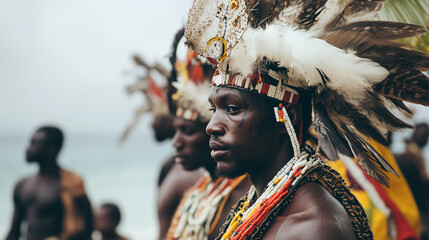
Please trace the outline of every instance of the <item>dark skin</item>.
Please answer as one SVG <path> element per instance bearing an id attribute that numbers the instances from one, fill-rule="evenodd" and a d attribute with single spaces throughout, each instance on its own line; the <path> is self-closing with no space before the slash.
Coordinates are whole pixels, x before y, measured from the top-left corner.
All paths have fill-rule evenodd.
<path id="1" fill-rule="evenodd" d="M 178 206 L 186 191 L 192 187 L 203 175 L 203 169 L 201 168 L 191 171 L 187 171 L 179 164 L 174 163 L 168 174 L 164 179 L 163 183 L 160 185 L 157 198 L 157 207 L 159 226 L 159 239 L 161 240 L 165 239 L 166 234 L 170 225 L 171 221 Z"/>
<path id="2" fill-rule="evenodd" d="M 28 226 L 26 235 L 28 240 L 39 240 L 54 236 L 60 236 L 62 229 L 63 207 L 60 195 L 60 171 L 61 169 L 57 163 L 57 157 L 59 150 L 54 145 L 49 143 L 47 134 L 42 131 L 37 131 L 33 136 L 26 153 L 27 162 L 32 163 L 37 163 L 39 166 L 39 172 L 34 176 L 23 179 L 16 184 L 13 197 L 14 203 L 14 209 L 13 218 L 10 230 L 5 240 L 19 240 L 21 233 L 21 223 L 25 221 Z M 71 239 L 89 239 L 92 231 L 92 212 L 88 198 L 85 195 L 74 199 L 77 210 L 82 212 L 87 223 L 84 232 L 78 233 Z"/>
<path id="3" fill-rule="evenodd" d="M 96 211 L 94 215 L 95 217 L 95 229 L 99 231 L 100 232 L 102 236 L 101 240 L 126 240 L 128 239 L 122 236 L 117 233 L 116 229 L 119 223 L 110 217 L 108 213 L 108 209 L 102 207 Z"/>
<path id="4" fill-rule="evenodd" d="M 293 156 L 292 146 L 284 126 L 276 122 L 273 112 L 274 103 L 272 101 L 248 92 L 236 89 L 224 87 L 212 87 L 209 100 L 215 112 L 206 129 L 207 133 L 211 135 L 210 145 L 213 149 L 212 156 L 216 161 L 220 174 L 232 177 L 247 173 L 256 189 L 257 196 L 261 195 L 266 185 L 275 175 Z M 307 183 L 297 190 L 296 194 L 290 205 L 275 220 L 262 239 L 355 239 L 353 228 L 346 211 L 338 201 L 321 185 L 314 183 Z M 301 108 L 299 104 L 287 105 L 288 114 L 293 124 L 297 125 L 301 119 Z"/>
<path id="5" fill-rule="evenodd" d="M 187 171 L 179 164 L 174 164 L 174 157 L 172 157 L 164 163 L 160 172 L 158 181 L 159 187 L 157 199 L 158 199 L 157 209 L 159 226 L 159 240 L 164 239 L 171 221 L 178 206 L 186 190 L 193 186 L 198 179 L 202 177 L 203 173 L 202 169 L 198 169 L 194 171 Z M 152 128 L 154 132 L 156 141 L 161 142 L 167 139 L 173 138 L 175 134 L 175 130 L 172 124 L 174 117 L 170 115 L 155 115 L 154 119 L 152 123 Z"/>
<path id="6" fill-rule="evenodd" d="M 160 240 L 165 238 L 167 232 L 175 212 L 185 192 L 195 184 L 203 175 L 203 169 L 199 165 L 195 166 L 191 166 L 189 170 L 187 170 L 180 164 L 175 163 L 175 156 L 174 156 L 166 162 L 161 170 L 159 182 L 160 182 L 158 194 L 157 198 L 158 202 L 157 208 L 159 225 L 159 232 L 158 237 Z M 174 116 L 156 116 L 152 126 L 157 140 L 159 141 L 162 135 L 162 139 L 169 138 L 173 138 L 175 135 L 175 128 L 173 125 Z"/>
<path id="7" fill-rule="evenodd" d="M 191 171 L 200 168 L 205 168 L 214 180 L 217 179 L 216 167 L 216 163 L 210 155 L 211 150 L 209 146 L 209 136 L 205 133 L 206 124 L 204 124 L 176 117 L 173 123 L 175 127 L 176 131 L 175 137 L 173 139 L 173 145 L 176 149 L 176 162 L 182 165 L 185 170 Z M 220 229 L 225 221 L 230 210 L 233 206 L 250 188 L 250 182 L 247 178 L 239 184 L 234 190 L 226 202 L 220 217 L 212 233 L 210 234 L 208 239 L 215 239 L 218 235 Z"/>
<path id="8" fill-rule="evenodd" d="M 420 148 L 422 148 L 427 144 L 429 136 L 429 125 L 425 123 L 420 123 L 415 126 L 415 129 L 412 136 L 411 141 L 415 142 Z"/>

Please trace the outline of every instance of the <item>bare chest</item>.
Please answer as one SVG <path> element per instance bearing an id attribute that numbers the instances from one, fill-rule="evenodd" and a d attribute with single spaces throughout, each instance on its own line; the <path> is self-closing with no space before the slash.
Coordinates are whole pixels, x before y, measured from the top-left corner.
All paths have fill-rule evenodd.
<path id="1" fill-rule="evenodd" d="M 32 215 L 49 214 L 49 212 L 56 211 L 61 207 L 60 188 L 59 180 L 50 178 L 34 178 L 28 180 L 23 186 L 20 191 L 20 202 L 23 207 Z"/>

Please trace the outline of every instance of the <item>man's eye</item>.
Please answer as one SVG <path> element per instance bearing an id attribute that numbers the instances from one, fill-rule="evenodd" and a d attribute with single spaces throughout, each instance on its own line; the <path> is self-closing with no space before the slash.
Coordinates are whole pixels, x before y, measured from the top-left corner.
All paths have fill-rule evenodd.
<path id="1" fill-rule="evenodd" d="M 227 110 L 227 112 L 232 113 L 236 112 L 240 110 L 237 106 L 232 105 L 228 105 Z"/>
<path id="2" fill-rule="evenodd" d="M 187 128 L 182 128 L 181 131 L 183 134 L 188 135 L 188 136 L 193 134 L 195 133 L 195 129 L 186 127 Z"/>
<path id="3" fill-rule="evenodd" d="M 209 108 L 209 111 L 212 111 L 214 113 L 216 110 L 217 109 L 213 106 Z"/>

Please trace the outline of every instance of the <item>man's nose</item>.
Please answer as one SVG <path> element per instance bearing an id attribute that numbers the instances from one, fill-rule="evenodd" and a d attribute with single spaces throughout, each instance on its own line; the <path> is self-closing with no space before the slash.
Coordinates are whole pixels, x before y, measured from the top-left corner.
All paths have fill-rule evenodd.
<path id="1" fill-rule="evenodd" d="M 183 148 L 183 142 L 179 132 L 180 131 L 176 131 L 176 132 L 172 140 L 172 144 L 174 148 L 178 149 Z"/>
<path id="2" fill-rule="evenodd" d="M 220 114 L 217 112 L 215 112 L 212 117 L 206 128 L 206 133 L 213 136 L 214 135 L 222 135 L 225 133 L 225 129 L 220 119 Z"/>

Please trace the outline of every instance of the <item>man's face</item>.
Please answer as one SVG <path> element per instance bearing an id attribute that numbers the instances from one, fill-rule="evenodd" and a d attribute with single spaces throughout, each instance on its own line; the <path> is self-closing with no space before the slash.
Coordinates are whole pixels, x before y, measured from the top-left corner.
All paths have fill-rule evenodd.
<path id="1" fill-rule="evenodd" d="M 210 156 L 210 149 L 208 144 L 209 140 L 209 136 L 206 134 L 205 129 L 206 125 L 192 121 L 183 119 L 183 118 L 176 117 L 173 122 L 173 125 L 176 131 L 173 140 L 173 146 L 176 150 L 175 159 L 176 163 L 180 163 L 187 170 L 194 170 L 200 167 L 207 166 L 208 161 L 213 161 Z"/>
<path id="2" fill-rule="evenodd" d="M 416 126 L 415 131 L 414 131 L 412 139 L 421 147 L 423 147 L 427 144 L 429 135 L 429 129 L 427 124 L 419 124 L 417 125 Z"/>
<path id="3" fill-rule="evenodd" d="M 224 87 L 212 87 L 209 99 L 214 109 L 214 114 L 206 129 L 207 133 L 211 135 L 210 146 L 212 150 L 211 156 L 216 160 L 219 174 L 225 176 L 232 178 L 248 173 L 251 174 L 259 169 L 263 168 L 272 161 L 273 161 L 278 147 L 280 134 L 276 130 L 276 123 L 274 115 L 272 103 L 261 97 L 252 95 L 251 93 L 240 90 Z"/>
<path id="4" fill-rule="evenodd" d="M 101 232 L 110 232 L 114 230 L 115 230 L 117 224 L 109 217 L 108 209 L 102 207 L 96 211 L 94 215 L 94 226 L 95 230 L 97 230 Z"/>
<path id="5" fill-rule="evenodd" d="M 50 147 L 52 147 L 48 142 L 48 137 L 46 133 L 42 131 L 38 131 L 36 132 L 35 132 L 30 141 L 30 143 L 26 151 L 26 158 L 27 162 L 31 163 L 32 162 L 37 162 L 39 163 L 45 160 L 45 159 L 49 157 L 50 151 Z"/>

